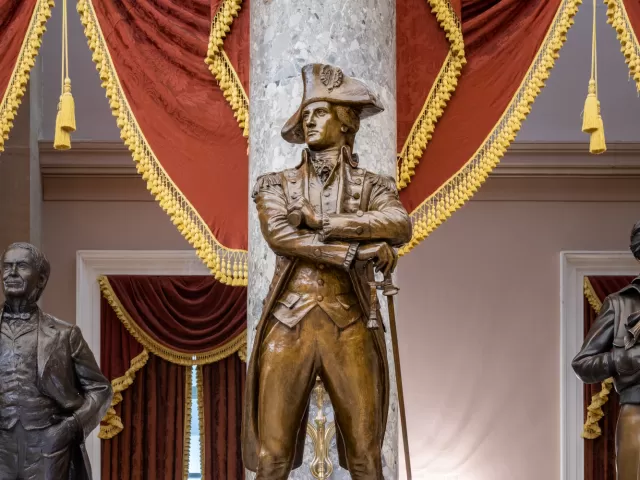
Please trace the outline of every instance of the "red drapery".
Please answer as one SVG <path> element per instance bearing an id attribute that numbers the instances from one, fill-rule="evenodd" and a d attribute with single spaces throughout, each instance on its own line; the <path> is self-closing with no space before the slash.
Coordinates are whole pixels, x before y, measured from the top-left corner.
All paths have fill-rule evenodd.
<path id="1" fill-rule="evenodd" d="M 108 302 L 103 298 L 101 305 L 101 367 L 107 378 L 113 379 L 115 394 L 113 405 L 101 427 L 100 437 L 103 438 L 101 458 L 101 479 L 106 480 L 172 480 L 183 478 L 183 471 L 188 460 L 188 452 L 185 446 L 185 414 L 189 406 L 186 398 L 191 371 L 186 367 L 170 363 L 154 355 L 149 356 L 140 344 L 129 334 Z"/>
<path id="2" fill-rule="evenodd" d="M 247 152 L 245 139 L 249 107 L 247 94 L 249 63 L 249 0 L 190 0 L 179 5 L 169 0 L 119 1 L 79 0 L 78 7 L 100 74 L 124 138 L 153 194 L 221 282 L 236 285 L 246 284 Z M 408 0 L 397 3 L 398 139 L 398 183 L 402 201 L 414 217 L 414 239 L 401 253 L 409 251 L 471 197 L 510 145 L 554 64 L 580 0 L 547 0 L 524 2 L 517 0 Z"/>
<path id="3" fill-rule="evenodd" d="M 147 478 L 175 479 L 181 477 L 188 467 L 188 454 L 190 433 L 191 367 L 198 364 L 198 396 L 201 416 L 203 479 L 242 477 L 227 476 L 225 472 L 241 471 L 240 434 L 242 397 L 244 388 L 245 368 L 240 359 L 246 346 L 246 289 L 223 285 L 210 276 L 110 276 L 99 278 L 103 295 L 101 331 L 101 365 L 105 375 L 112 380 L 115 392 L 114 401 L 101 426 L 103 478 L 113 480 Z M 131 457 L 123 461 L 127 451 Z"/>
<path id="4" fill-rule="evenodd" d="M 4 143 L 8 138 L 16 114 L 28 82 L 30 71 L 34 64 L 40 45 L 46 22 L 51 15 L 50 11 L 54 0 L 4 0 L 0 8 L 0 152 L 4 151 Z"/>
<path id="5" fill-rule="evenodd" d="M 599 423 L 601 433 L 596 439 L 584 439 L 584 480 L 616 480 L 615 451 L 615 437 L 616 425 L 619 412 L 619 399 L 615 390 L 611 389 L 608 401 L 601 408 L 604 415 Z M 602 303 L 607 296 L 618 291 L 633 280 L 634 276 L 590 276 L 585 279 L 584 319 L 584 334 L 586 335 L 596 319 Z M 585 420 L 587 416 L 587 407 L 591 404 L 593 396 L 598 394 L 601 389 L 601 385 L 584 385 Z"/>
<path id="6" fill-rule="evenodd" d="M 636 0 L 603 0 L 607 7 L 608 24 L 610 23 L 616 31 L 625 60 L 636 83 L 637 88 L 640 92 L 640 46 L 638 39 L 640 36 L 640 3 Z"/>

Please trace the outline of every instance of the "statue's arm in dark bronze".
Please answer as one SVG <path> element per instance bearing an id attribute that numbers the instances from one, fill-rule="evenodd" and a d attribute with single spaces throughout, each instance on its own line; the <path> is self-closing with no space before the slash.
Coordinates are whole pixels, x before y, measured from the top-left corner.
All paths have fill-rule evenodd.
<path id="1" fill-rule="evenodd" d="M 323 217 L 322 233 L 324 241 L 348 241 L 369 242 L 384 241 L 392 245 L 401 245 L 410 241 L 412 232 L 411 221 L 406 211 L 398 198 L 395 186 L 390 187 L 383 184 L 374 185 L 371 195 L 368 211 L 364 212 L 327 215 Z"/>
<path id="2" fill-rule="evenodd" d="M 611 351 L 613 346 L 615 318 L 615 311 L 612 303 L 609 299 L 605 299 L 597 319 L 585 338 L 583 345 L 580 351 L 572 361 L 572 367 L 579 378 L 585 383 L 589 384 L 598 383 L 610 377 L 616 373 L 615 365 Z"/>
<path id="3" fill-rule="evenodd" d="M 281 185 L 270 185 L 255 189 L 254 199 L 256 203 L 262 233 L 269 246 L 276 254 L 288 257 L 296 257 L 318 262 L 340 266 L 347 268 L 351 265 L 357 251 L 358 243 L 352 243 L 340 241 L 322 242 L 318 233 L 308 229 L 301 229 L 291 226 L 287 219 L 287 201 Z"/>
<path id="4" fill-rule="evenodd" d="M 85 438 L 98 426 L 110 405 L 113 394 L 111 384 L 102 373 L 79 328 L 75 325 L 71 330 L 69 338 L 75 374 L 84 396 L 84 402 L 79 409 L 74 411 L 73 415 L 81 428 Z"/>

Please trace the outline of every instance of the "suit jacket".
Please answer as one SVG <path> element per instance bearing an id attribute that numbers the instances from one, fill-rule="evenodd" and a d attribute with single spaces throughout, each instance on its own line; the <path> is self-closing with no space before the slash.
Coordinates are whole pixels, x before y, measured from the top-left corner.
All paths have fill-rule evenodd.
<path id="1" fill-rule="evenodd" d="M 101 371 L 79 328 L 38 310 L 37 372 L 36 382 L 39 390 L 56 401 L 62 409 L 72 412 L 83 433 L 83 439 L 72 456 L 73 460 L 69 480 L 91 480 L 91 468 L 84 444 L 84 440 L 100 423 L 111 403 L 113 393 L 111 385 Z M 0 319 L 3 313 L 0 307 Z"/>
<path id="2" fill-rule="evenodd" d="M 631 359 L 640 357 L 640 345 L 637 344 L 638 332 L 637 312 L 640 311 L 640 276 L 629 285 L 617 292 L 608 296 L 604 301 L 597 318 L 585 338 L 582 348 L 572 362 L 572 367 L 579 378 L 585 383 L 598 383 L 613 376 L 615 389 L 620 395 L 620 403 L 640 403 L 640 369 L 636 369 L 635 364 Z M 617 355 L 618 361 L 613 360 Z"/>
<path id="3" fill-rule="evenodd" d="M 324 216 L 322 231 L 292 227 L 287 221 L 287 205 L 306 193 L 310 163 L 308 151 L 304 149 L 301 163 L 295 168 L 264 175 L 258 179 L 252 194 L 257 207 L 262 233 L 269 246 L 276 254 L 276 268 L 256 331 L 254 346 L 248 369 L 243 420 L 243 458 L 246 468 L 256 471 L 258 464 L 257 406 L 260 370 L 259 353 L 267 321 L 276 301 L 285 289 L 290 275 L 299 259 L 341 268 L 348 272 L 363 312 L 368 316 L 370 311 L 369 281 L 374 279 L 373 264 L 355 260 L 358 245 L 381 240 L 398 247 L 410 240 L 412 229 L 410 219 L 399 199 L 394 179 L 369 172 L 357 166 L 358 159 L 345 147 L 337 167 L 341 169 L 339 185 L 334 194 L 338 197 L 338 212 Z M 389 381 L 384 332 L 380 327 L 373 331 L 379 356 L 381 373 L 384 383 L 382 418 L 383 433 L 385 429 L 389 399 Z M 294 468 L 301 466 L 306 426 L 305 420 L 299 430 Z M 338 449 L 341 467 L 346 468 L 344 447 L 337 425 Z M 379 325 L 383 324 L 378 310 Z"/>

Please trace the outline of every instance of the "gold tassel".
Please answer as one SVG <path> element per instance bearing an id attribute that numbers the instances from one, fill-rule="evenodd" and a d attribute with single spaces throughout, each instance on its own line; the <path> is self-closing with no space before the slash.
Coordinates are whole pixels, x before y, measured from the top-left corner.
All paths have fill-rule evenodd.
<path id="1" fill-rule="evenodd" d="M 56 118 L 56 122 L 54 142 L 54 149 L 59 150 L 67 150 L 71 148 L 71 142 L 70 133 L 62 128 L 62 96 L 60 102 L 58 106 L 58 112 Z"/>
<path id="2" fill-rule="evenodd" d="M 75 105 L 71 90 L 71 83 L 69 78 L 66 78 L 64 82 L 64 92 L 61 98 L 61 103 L 60 114 L 61 118 L 59 127 L 68 132 L 73 132 L 76 130 Z"/>
<path id="3" fill-rule="evenodd" d="M 590 147 L 589 151 L 593 154 L 601 154 L 607 151 L 606 145 L 604 129 L 603 121 L 602 117 L 600 113 L 600 106 L 598 101 L 598 118 L 597 116 L 598 127 L 590 136 Z"/>
<path id="4" fill-rule="evenodd" d="M 593 78 L 589 81 L 588 94 L 585 103 L 584 108 L 582 130 L 585 133 L 592 133 L 596 131 L 598 127 L 598 102 L 596 94 L 596 84 Z"/>

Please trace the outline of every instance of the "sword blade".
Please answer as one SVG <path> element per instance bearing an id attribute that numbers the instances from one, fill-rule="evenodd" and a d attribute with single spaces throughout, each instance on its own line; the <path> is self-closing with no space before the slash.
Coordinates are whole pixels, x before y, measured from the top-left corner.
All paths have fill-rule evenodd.
<path id="1" fill-rule="evenodd" d="M 412 480 L 408 437 L 403 388 L 399 349 L 396 326 L 394 300 L 393 296 L 386 296 L 389 316 L 391 335 L 393 353 L 396 377 L 396 384 L 398 393 L 398 397 L 401 425 L 405 462 L 407 476 L 407 480 Z"/>

